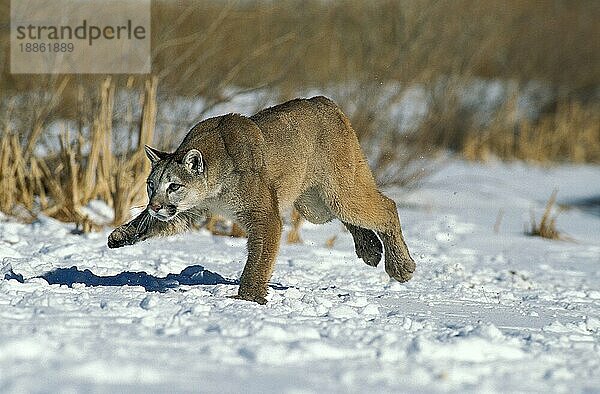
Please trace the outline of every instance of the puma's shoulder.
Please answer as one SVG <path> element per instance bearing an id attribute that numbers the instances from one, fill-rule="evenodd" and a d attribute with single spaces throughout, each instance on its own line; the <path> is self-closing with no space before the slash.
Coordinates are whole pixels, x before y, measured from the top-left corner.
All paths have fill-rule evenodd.
<path id="1" fill-rule="evenodd" d="M 259 171 L 264 165 L 264 138 L 260 129 L 250 118 L 239 114 L 232 113 L 204 120 L 193 127 L 174 154 L 181 156 L 191 149 L 199 149 L 210 161 L 231 161 L 236 171 Z"/>

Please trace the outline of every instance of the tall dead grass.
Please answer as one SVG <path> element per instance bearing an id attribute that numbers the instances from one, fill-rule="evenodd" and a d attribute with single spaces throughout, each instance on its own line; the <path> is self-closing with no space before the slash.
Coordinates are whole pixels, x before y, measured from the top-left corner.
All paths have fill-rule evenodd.
<path id="1" fill-rule="evenodd" d="M 493 156 L 509 159 L 516 159 L 547 164 L 562 161 L 574 163 L 600 163 L 600 106 L 596 105 L 583 106 L 578 102 L 561 104 L 555 113 L 543 115 L 538 121 L 533 122 L 526 120 L 514 121 L 498 118 L 485 130 L 469 130 L 465 137 L 464 144 L 459 147 L 466 158 L 473 160 L 486 160 Z"/>
<path id="2" fill-rule="evenodd" d="M 142 102 L 142 108 L 136 150 L 119 155 L 112 144 L 112 129 L 115 86 L 111 78 L 107 77 L 99 88 L 100 104 L 92 123 L 90 134 L 85 136 L 81 129 L 73 136 L 71 131 L 66 125 L 58 137 L 58 152 L 47 155 L 23 147 L 37 146 L 34 140 L 39 134 L 32 132 L 26 141 L 20 141 L 18 134 L 7 127 L 3 129 L 0 147 L 0 186 L 3 191 L 0 195 L 0 210 L 12 214 L 17 214 L 26 219 L 32 219 L 40 213 L 65 221 L 77 223 L 86 232 L 96 225 L 81 209 L 93 199 L 100 199 L 107 202 L 114 210 L 114 223 L 121 223 L 128 215 L 131 206 L 141 202 L 144 197 L 145 174 L 149 173 L 149 166 L 144 153 L 144 144 L 151 144 L 155 125 L 157 78 L 146 81 Z"/>
<path id="3" fill-rule="evenodd" d="M 561 234 L 556 227 L 556 220 L 560 211 L 553 216 L 552 214 L 553 208 L 555 204 L 558 191 L 554 190 L 546 204 L 545 209 L 539 224 L 537 223 L 535 218 L 532 213 L 530 228 L 525 231 L 525 235 L 536 236 L 553 240 L 572 240 L 572 239 Z"/>

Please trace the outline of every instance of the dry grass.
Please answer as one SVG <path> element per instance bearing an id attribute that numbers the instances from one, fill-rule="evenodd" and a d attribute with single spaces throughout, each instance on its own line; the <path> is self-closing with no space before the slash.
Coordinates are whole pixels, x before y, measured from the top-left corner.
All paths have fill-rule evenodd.
<path id="1" fill-rule="evenodd" d="M 33 132 L 23 141 L 7 127 L 2 132 L 2 142 L 0 146 L 0 185 L 3 189 L 0 199 L 0 210 L 10 214 L 24 210 L 30 219 L 41 213 L 64 221 L 77 223 L 84 232 L 96 227 L 80 209 L 94 199 L 101 199 L 114 208 L 114 223 L 121 223 L 129 214 L 130 207 L 143 201 L 145 193 L 145 175 L 150 171 L 144 152 L 144 145 L 153 141 L 157 79 L 148 80 L 144 92 L 137 146 L 135 151 L 117 154 L 112 144 L 112 123 L 115 86 L 109 76 L 100 86 L 100 104 L 91 126 L 89 137 L 79 130 L 73 139 L 69 129 L 65 127 L 59 136 L 59 149 L 56 154 L 42 155 L 27 147 L 35 147 L 39 133 Z"/>
<path id="2" fill-rule="evenodd" d="M 563 240 L 568 239 L 560 233 L 556 228 L 556 221 L 558 214 L 552 215 L 552 211 L 556 201 L 557 191 L 556 189 L 552 194 L 546 205 L 545 210 L 538 225 L 535 218 L 532 213 L 532 215 L 530 228 L 524 232 L 531 236 L 537 236 L 548 239 L 557 240 Z"/>
<path id="3" fill-rule="evenodd" d="M 459 147 L 466 158 L 473 160 L 486 160 L 494 155 L 504 159 L 515 159 L 543 163 L 553 163 L 559 161 L 575 163 L 600 163 L 600 105 L 590 105 L 585 107 L 578 103 L 566 103 L 559 106 L 555 113 L 545 115 L 537 122 L 524 121 L 512 122 L 504 118 L 499 118 L 485 130 L 471 130 L 465 137 L 463 145 Z"/>

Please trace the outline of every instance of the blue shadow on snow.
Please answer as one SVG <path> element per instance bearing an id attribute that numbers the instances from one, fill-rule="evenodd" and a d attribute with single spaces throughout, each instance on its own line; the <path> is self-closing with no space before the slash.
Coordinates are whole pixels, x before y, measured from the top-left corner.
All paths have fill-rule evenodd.
<path id="1" fill-rule="evenodd" d="M 100 276 L 93 273 L 88 269 L 80 270 L 75 266 L 68 268 L 58 268 L 38 277 L 46 280 L 50 284 L 66 285 L 70 287 L 75 283 L 81 283 L 87 286 L 140 286 L 144 287 L 146 291 L 159 292 L 164 292 L 169 289 L 175 288 L 181 285 L 214 285 L 218 284 L 233 285 L 239 285 L 239 280 L 225 278 L 219 274 L 210 271 L 199 265 L 186 267 L 180 274 L 169 274 L 165 277 L 157 277 L 144 272 L 123 272 L 116 275 L 108 276 Z M 24 279 L 22 275 L 15 273 L 12 269 L 3 275 L 5 280 L 14 279 L 24 284 Z M 270 287 L 277 290 L 286 290 L 288 287 L 277 284 L 269 284 Z"/>
<path id="2" fill-rule="evenodd" d="M 157 277 L 144 272 L 124 272 L 111 276 L 97 276 L 88 269 L 80 270 L 75 266 L 68 268 L 58 268 L 40 276 L 50 284 L 56 284 L 65 285 L 72 287 L 73 283 L 81 283 L 87 286 L 140 286 L 144 287 L 146 291 L 163 292 L 171 288 L 175 288 L 180 285 L 210 285 L 221 284 L 234 285 L 239 283 L 239 281 L 225 278 L 218 274 L 207 270 L 199 264 L 185 268 L 180 274 L 169 274 L 165 277 Z"/>

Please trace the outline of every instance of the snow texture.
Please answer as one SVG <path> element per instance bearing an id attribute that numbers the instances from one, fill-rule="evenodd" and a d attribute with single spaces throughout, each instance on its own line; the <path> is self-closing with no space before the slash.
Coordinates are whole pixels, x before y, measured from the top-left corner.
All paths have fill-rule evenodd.
<path id="1" fill-rule="evenodd" d="M 390 280 L 381 266 L 375 269 L 364 264 L 354 254 L 351 236 L 336 222 L 321 226 L 303 225 L 301 245 L 281 245 L 267 306 L 231 299 L 245 259 L 245 240 L 214 236 L 204 231 L 151 241 L 116 250 L 106 248 L 107 232 L 83 235 L 72 234 L 73 226 L 42 217 L 30 226 L 0 216 L 0 392 L 148 392 L 349 393 L 414 391 L 437 392 L 598 392 L 600 386 L 600 217 L 574 207 L 559 215 L 557 227 L 575 241 L 553 241 L 525 236 L 523 230 L 533 210 L 538 219 L 553 188 L 559 188 L 559 203 L 567 204 L 600 196 L 600 167 L 566 166 L 546 170 L 519 164 L 492 164 L 487 166 L 453 162 L 415 191 L 387 190 L 398 203 L 405 236 L 418 266 L 414 279 L 404 285 Z M 326 239 L 337 236 L 333 248 L 326 247 Z"/>

